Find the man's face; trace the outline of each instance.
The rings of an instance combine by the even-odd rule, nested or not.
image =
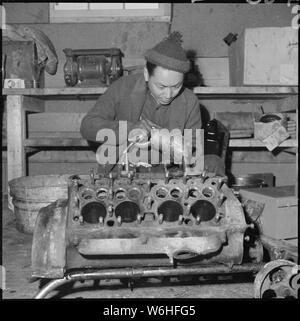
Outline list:
[[[170,104],[172,100],[176,97],[182,87],[184,78],[184,74],[179,72],[174,71],[163,68],[164,67],[157,66],[154,70],[153,74],[150,76],[145,66],[144,72],[145,80],[148,81],[148,86],[151,93],[159,104],[166,105]]]

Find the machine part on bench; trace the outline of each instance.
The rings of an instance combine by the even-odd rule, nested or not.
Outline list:
[[[160,276],[167,276],[178,273],[178,267],[191,271],[189,265],[193,264],[197,271],[215,264],[216,268],[209,271],[219,271],[222,264],[228,267],[235,265],[244,270],[242,263],[244,255],[245,231],[251,226],[246,223],[242,206],[226,183],[220,184],[221,177],[204,174],[186,176],[184,171],[175,175],[171,173],[166,181],[166,173],[155,173],[151,172],[145,173],[131,172],[127,175],[99,175],[83,175],[76,177],[76,185],[72,176],[68,185],[68,199],[57,201],[41,209],[37,218],[33,237],[32,254],[32,277],[58,279],[58,285],[66,276],[66,271],[96,269],[141,269],[167,269],[169,273]],[[124,275],[120,272],[117,278],[132,279],[131,275]],[[261,257],[256,254],[255,263],[259,263]]]
[[[258,273],[255,278],[254,285],[254,297],[257,298],[286,298],[284,299],[298,298],[298,294],[299,286],[298,282],[299,280],[299,275],[298,266],[293,262],[286,260],[275,260],[267,263]]]
[[[123,74],[122,61],[122,54],[121,50],[117,48],[99,49],[74,49],[66,48],[62,51],[66,54],[66,61],[64,67],[64,78],[67,86],[79,86],[84,87],[105,85],[109,85]]]

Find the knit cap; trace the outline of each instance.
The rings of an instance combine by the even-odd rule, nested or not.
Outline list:
[[[178,32],[172,32],[169,36],[165,38],[155,46],[153,48],[146,51],[145,56],[146,60],[152,63],[170,70],[173,70],[178,72],[185,73],[189,71],[190,67],[190,63],[186,56],[186,55],[181,45],[182,41],[182,35]]]

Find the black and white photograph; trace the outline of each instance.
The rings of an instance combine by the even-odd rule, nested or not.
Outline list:
[[[1,73],[2,77],[2,237],[1,292],[3,301],[100,301],[95,319],[124,318],[188,317],[200,320],[201,308],[197,302],[212,299],[262,301],[297,301],[299,289],[298,240],[298,40],[300,5],[294,0],[244,0],[236,2],[193,1],[184,3],[50,2],[2,2],[1,7],[2,55]]]

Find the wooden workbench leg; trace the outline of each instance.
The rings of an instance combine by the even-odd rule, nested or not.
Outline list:
[[[296,176],[295,191],[295,195],[298,199],[298,179],[299,171],[298,160],[299,154],[298,156],[299,143],[298,138],[299,130],[298,113],[298,102],[296,105],[296,138],[297,142],[296,153],[296,172],[297,178]]]
[[[26,130],[25,111],[22,105],[23,103],[23,96],[17,95],[8,95],[7,98],[7,172],[8,182],[12,179],[26,175],[25,153],[24,146],[24,141]]]

